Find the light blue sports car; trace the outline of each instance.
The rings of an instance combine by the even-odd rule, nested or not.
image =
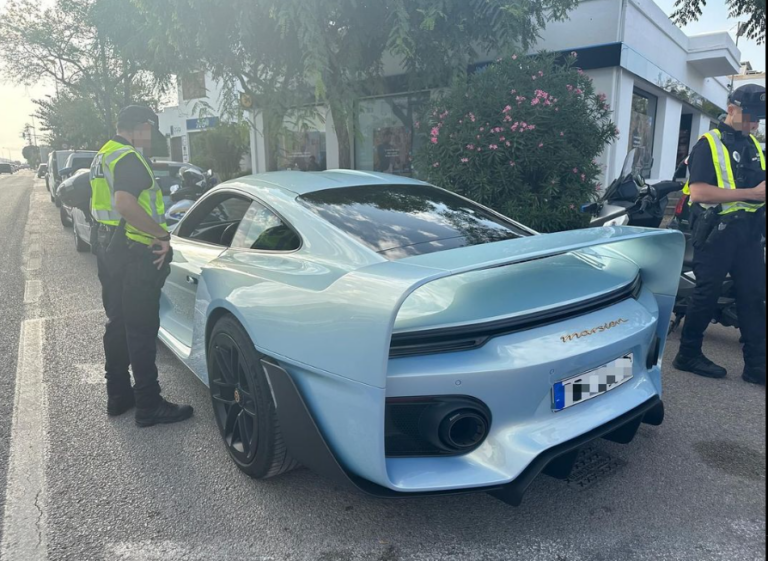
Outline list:
[[[685,247],[680,232],[614,227],[540,235],[514,221],[445,190],[408,178],[352,171],[282,172],[237,179],[214,188],[196,203],[173,232],[174,259],[161,302],[161,339],[210,389],[216,421],[229,454],[241,470],[255,478],[272,477],[301,464],[343,484],[376,496],[393,497],[485,491],[511,504],[519,504],[524,490],[540,472],[566,477],[581,446],[598,437],[629,443],[642,422],[659,425],[663,418],[660,363]]]

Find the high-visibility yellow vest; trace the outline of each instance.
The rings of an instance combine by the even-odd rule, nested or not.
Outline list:
[[[142,192],[138,199],[138,204],[163,228],[167,230],[162,192],[154,179],[154,175],[150,167],[141,155],[131,146],[111,140],[103,146],[94,159],[90,172],[90,181],[92,190],[91,209],[92,216],[100,223],[113,226],[120,224],[121,216],[114,208],[114,187],[115,167],[120,160],[129,154],[135,154],[145,167],[152,180],[152,187]],[[126,236],[130,239],[144,244],[149,245],[154,237],[141,231],[126,223]]]
[[[730,152],[723,142],[720,130],[716,129],[703,135],[708,141],[711,150],[713,162],[717,178],[717,187],[724,189],[737,189]],[[732,202],[734,203],[722,203],[723,211],[719,214],[726,214],[739,211],[754,212],[763,207],[765,203]],[[750,135],[759,155],[762,170],[766,171],[766,163],[765,156],[759,141],[754,135]],[[688,181],[683,190],[684,194],[690,195],[690,186]],[[700,204],[705,208],[710,208],[718,205]],[[694,204],[689,200],[689,205]]]

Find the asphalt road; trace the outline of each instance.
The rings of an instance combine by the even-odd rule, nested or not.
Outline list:
[[[42,364],[45,456],[39,468],[45,477],[45,497],[39,522],[49,560],[273,560],[354,561],[479,560],[609,561],[618,560],[756,560],[765,558],[765,389],[745,384],[739,376],[742,365],[736,330],[713,327],[706,343],[710,356],[731,370],[730,377],[719,381],[701,379],[670,368],[679,338],[673,334],[665,356],[665,396],[668,420],[660,427],[642,426],[635,442],[625,446],[599,441],[593,451],[614,467],[585,487],[540,476],[530,488],[521,507],[512,508],[484,494],[387,502],[343,492],[304,468],[270,481],[251,481],[233,466],[219,440],[206,388],[162,346],[159,353],[161,383],[168,398],[193,404],[197,413],[191,421],[173,426],[136,429],[130,414],[114,420],[106,417],[101,348],[102,316],[94,257],[75,253],[71,230],[64,230],[42,184],[29,174],[0,178],[0,384],[0,477],[4,478],[9,440],[10,401],[14,382],[20,320],[38,317],[43,325]],[[34,275],[42,290],[35,304],[22,303],[26,273],[22,237],[29,197],[40,211],[32,218],[40,223],[41,261]]]

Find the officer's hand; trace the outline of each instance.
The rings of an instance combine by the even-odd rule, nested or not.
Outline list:
[[[767,182],[763,181],[756,187],[751,190],[750,198],[762,202],[766,202],[766,183]]]
[[[151,245],[153,252],[157,257],[153,262],[159,271],[163,266],[166,258],[171,248],[170,242],[154,239]]]

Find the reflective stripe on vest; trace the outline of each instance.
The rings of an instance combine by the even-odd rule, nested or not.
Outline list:
[[[702,135],[709,143],[717,179],[717,187],[732,190],[737,188],[730,154],[722,139],[721,132],[717,129]],[[719,214],[727,214],[739,211],[754,212],[763,207],[765,203],[732,202],[734,203],[722,203],[723,211]],[[750,135],[757,148],[763,171],[765,171],[765,157],[759,142],[754,136]],[[690,186],[688,182],[683,190],[684,194],[690,194]],[[711,208],[718,205],[701,203],[700,206],[704,208]],[[694,204],[689,199],[689,205]]]

